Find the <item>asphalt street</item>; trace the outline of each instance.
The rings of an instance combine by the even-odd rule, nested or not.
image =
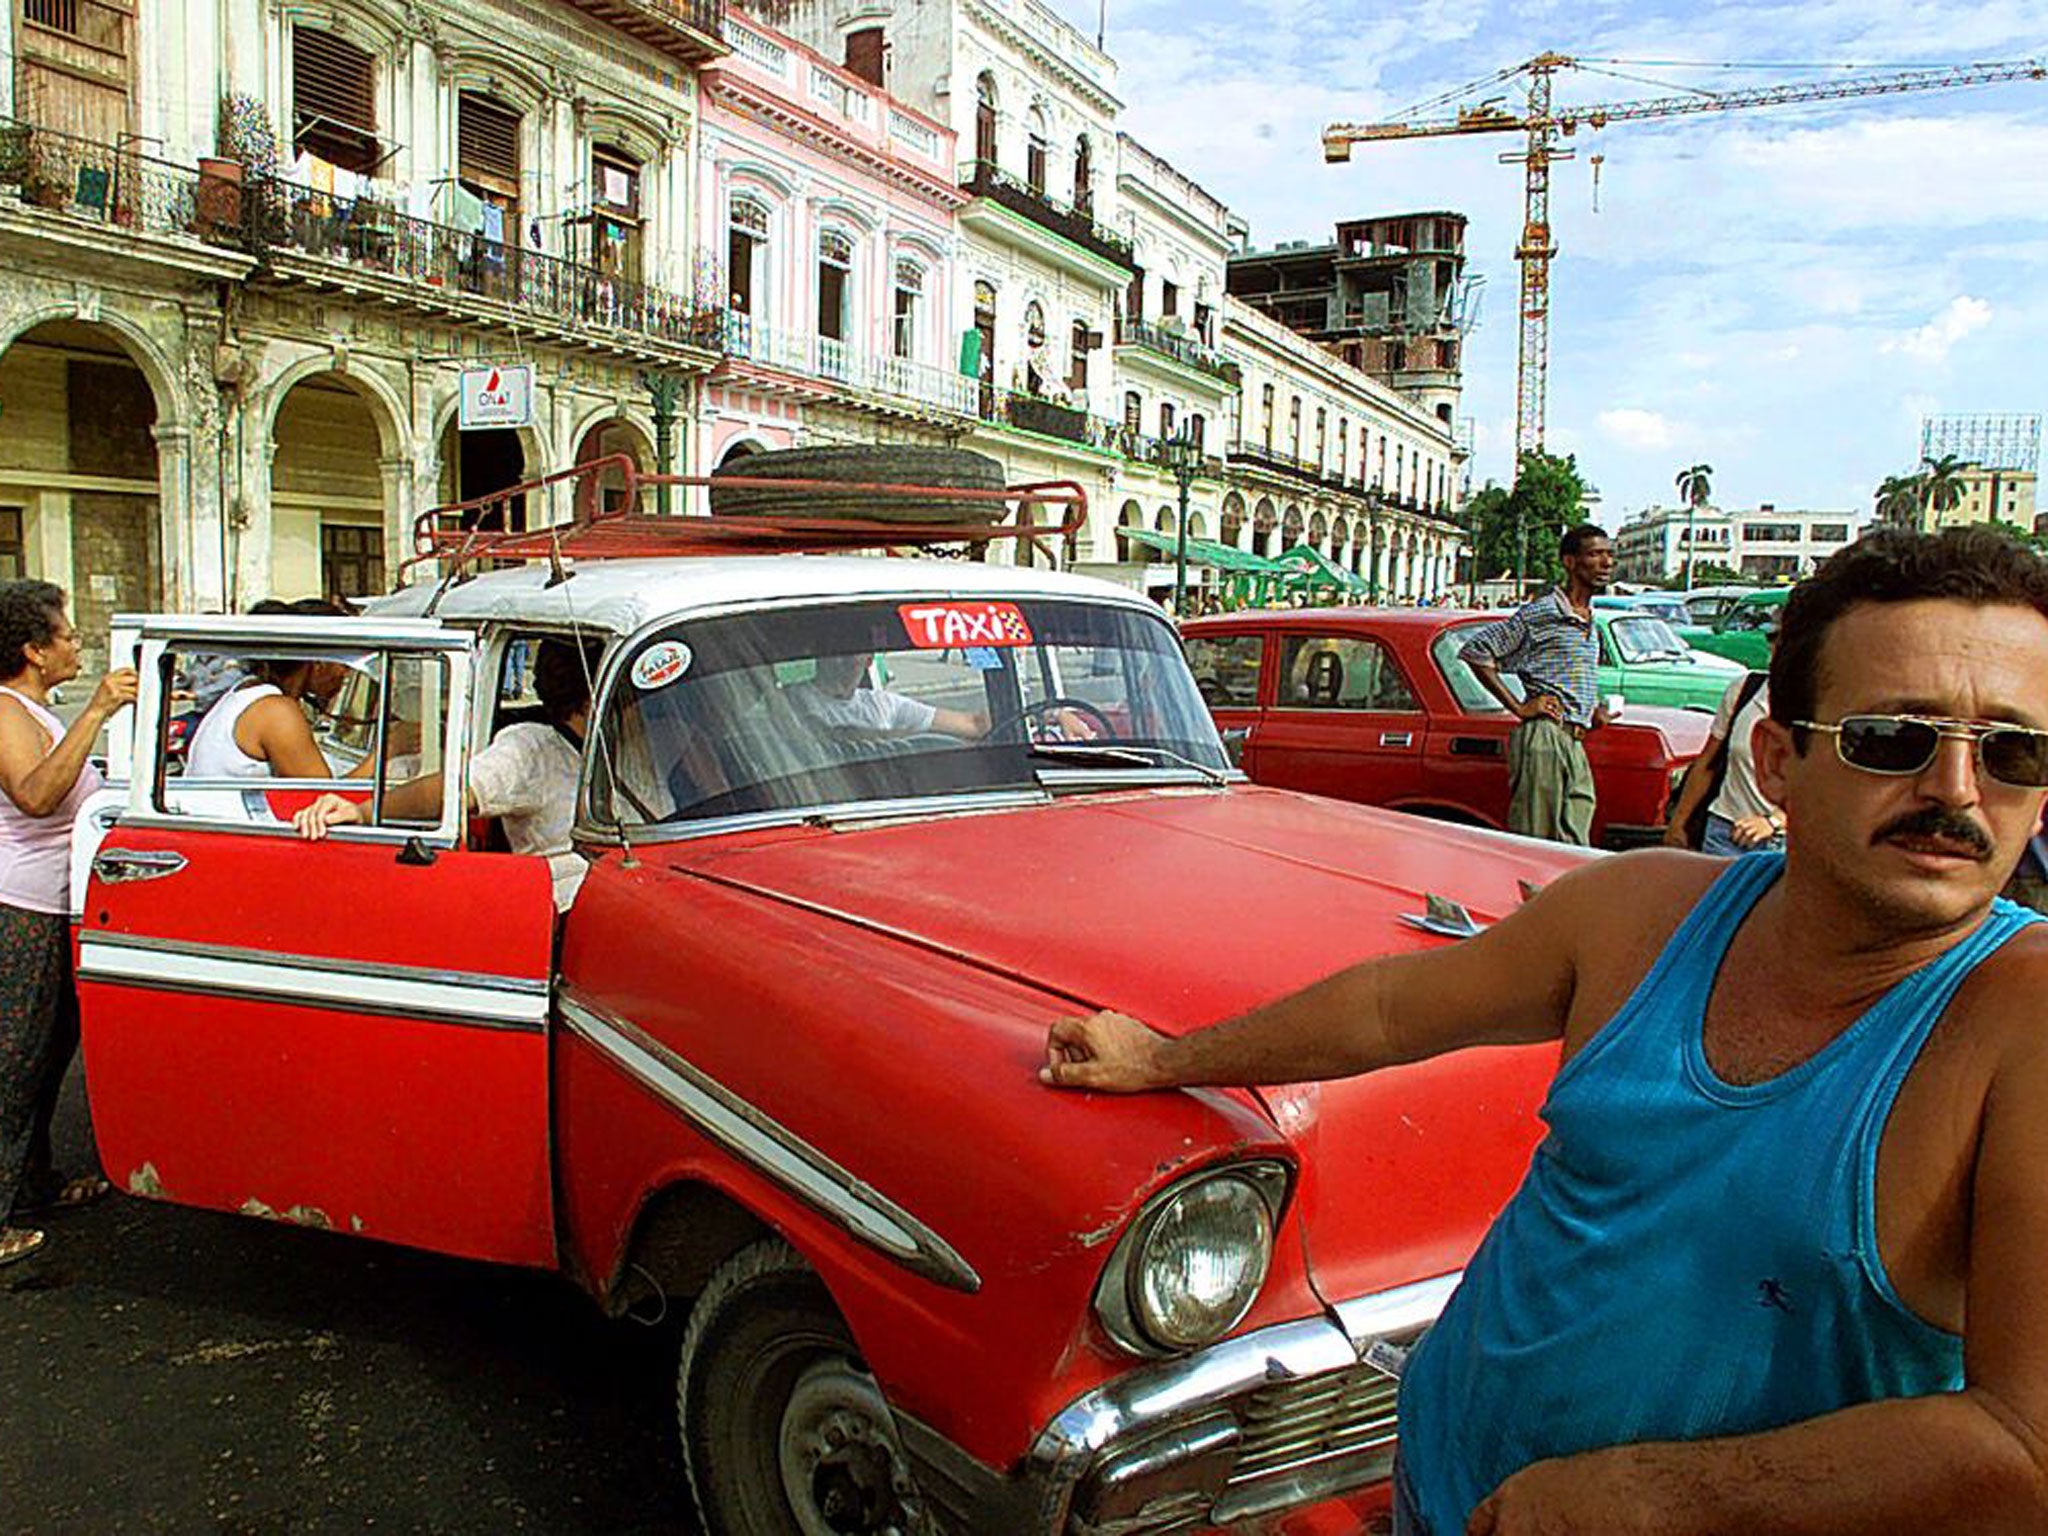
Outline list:
[[[42,1223],[52,1239],[41,1255],[0,1271],[0,1534],[106,1536],[134,1532],[245,1536],[358,1531],[692,1536],[673,1431],[673,1336],[662,1330],[609,1322],[567,1281],[235,1216],[208,1214],[117,1195]],[[86,1133],[79,1073],[73,1071],[58,1129],[64,1168],[80,1168]]]

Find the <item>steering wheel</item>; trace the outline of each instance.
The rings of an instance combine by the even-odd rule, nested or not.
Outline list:
[[[1113,723],[1101,709],[1084,700],[1068,696],[1050,696],[1025,707],[991,724],[985,739],[997,739],[1012,726],[1025,723],[1030,741],[1046,740],[1047,717],[1058,710],[1073,710],[1089,718],[1099,729],[1095,740],[1117,740],[1118,734]]]

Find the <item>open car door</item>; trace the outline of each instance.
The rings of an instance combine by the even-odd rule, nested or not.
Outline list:
[[[553,912],[545,860],[464,848],[461,782],[473,708],[472,635],[433,620],[145,617],[133,763],[126,804],[94,854],[81,912],[79,969],[88,1093],[108,1175],[136,1194],[346,1231],[460,1255],[539,1266],[555,1262],[548,1128],[548,1011]],[[222,659],[259,679],[283,665],[312,660],[330,698],[314,729],[333,780],[192,779],[165,749],[182,678]],[[313,843],[295,835],[289,813],[328,788],[362,799],[364,821]],[[440,791],[431,811],[402,820],[385,802],[394,789],[439,773]]]

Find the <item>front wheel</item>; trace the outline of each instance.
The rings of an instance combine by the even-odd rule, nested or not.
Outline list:
[[[678,1419],[686,1473],[707,1536],[926,1536],[932,1528],[882,1394],[820,1281],[787,1242],[769,1238],[745,1248],[722,1267],[695,1304],[682,1345],[678,1373]]]

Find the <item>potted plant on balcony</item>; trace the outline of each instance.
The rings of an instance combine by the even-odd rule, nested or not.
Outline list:
[[[30,169],[31,131],[29,125],[18,123],[0,124],[0,185],[21,186],[27,181]]]
[[[214,240],[240,231],[243,221],[245,183],[269,184],[277,175],[278,149],[274,128],[262,103],[247,93],[231,92],[221,98],[217,130],[217,155],[199,158],[199,181],[196,200],[195,234]]]

